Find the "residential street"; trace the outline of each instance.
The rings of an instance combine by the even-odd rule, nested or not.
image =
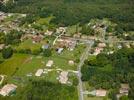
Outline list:
[[[84,100],[83,95],[83,90],[81,76],[81,68],[83,65],[85,60],[87,59],[89,51],[90,50],[92,45],[94,44],[92,42],[91,44],[87,44],[87,47],[83,53],[80,59],[80,62],[77,68],[78,68],[78,77],[79,83],[78,87],[79,93],[79,100]]]

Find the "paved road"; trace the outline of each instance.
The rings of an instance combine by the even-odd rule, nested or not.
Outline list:
[[[84,100],[83,94],[83,90],[81,76],[81,68],[83,65],[85,60],[87,59],[89,51],[91,48],[91,46],[94,44],[88,44],[87,47],[83,53],[80,59],[80,62],[77,68],[78,72],[78,77],[79,83],[78,87],[79,93],[79,100]]]

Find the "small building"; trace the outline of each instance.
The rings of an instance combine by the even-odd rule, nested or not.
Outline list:
[[[49,44],[45,44],[47,45],[42,45],[42,49],[48,49],[49,48]]]
[[[122,94],[124,93],[128,95],[129,89],[129,85],[127,84],[121,84],[121,89],[120,87],[119,93]]]
[[[68,27],[58,27],[60,28],[56,29],[56,33],[65,33],[67,28]]]
[[[88,92],[90,91],[86,91],[83,93],[88,94],[95,96],[102,97],[106,96],[107,92],[107,91],[103,89],[98,89],[100,90],[95,90]]]
[[[117,95],[118,100],[121,96],[126,95],[127,97],[129,90],[129,85],[127,84],[121,84],[121,88],[119,90],[119,94],[117,94]]]
[[[95,48],[93,55],[97,55],[101,53],[102,50],[103,52],[103,48],[96,47],[98,48]]]
[[[53,34],[53,31],[51,31],[47,30],[44,34],[50,36]]]
[[[103,89],[98,89],[100,90],[96,90],[96,96],[102,97],[106,96],[107,91]]]
[[[73,41],[69,42],[68,46],[68,50],[73,51],[75,49],[77,42],[76,41]]]
[[[17,86],[13,84],[9,84],[5,85],[1,90],[0,88],[0,94],[3,96],[8,96],[16,90]]]
[[[66,84],[68,80],[68,72],[66,71],[62,71],[60,74],[59,78],[59,82],[63,84]]]
[[[74,65],[74,61],[73,60],[69,60],[68,63],[70,65]]]
[[[118,44],[117,47],[118,49],[122,49],[122,45],[120,44]]]
[[[0,50],[2,50],[5,46],[5,44],[0,44]]]
[[[100,43],[99,42],[98,47],[102,48],[106,47],[106,44],[104,43]]]
[[[41,35],[35,35],[32,37],[33,43],[35,43],[40,42],[43,38],[43,36]]]
[[[81,33],[76,33],[78,34],[74,34],[73,37],[76,38],[80,38],[81,37]]]
[[[53,60],[49,60],[46,65],[47,67],[51,67],[53,64]]]
[[[35,72],[35,76],[39,76],[38,77],[42,75],[43,71],[43,69],[38,69],[36,73]]]
[[[58,48],[57,51],[59,55],[63,50],[63,48]]]

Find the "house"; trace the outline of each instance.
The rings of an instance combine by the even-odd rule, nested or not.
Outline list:
[[[38,77],[42,75],[43,71],[43,69],[38,69],[36,73],[35,72],[35,76],[39,76]]]
[[[9,94],[10,94],[16,90],[17,86],[13,84],[9,84],[5,85],[1,90],[0,88],[0,94],[3,96],[9,96]]]
[[[100,43],[99,42],[98,47],[102,48],[106,47],[106,44],[104,43]]]
[[[3,20],[7,17],[5,13],[4,12],[0,12],[0,22],[5,21]]]
[[[69,60],[68,63],[70,65],[74,65],[74,61],[73,60]]]
[[[35,43],[40,42],[43,38],[43,36],[39,35],[35,35],[32,37],[33,43]]]
[[[76,33],[78,34],[74,34],[73,37],[76,38],[80,38],[81,37],[81,33]]]
[[[121,84],[121,87],[119,91],[120,94],[124,94],[128,95],[129,89],[129,85],[127,84]]]
[[[114,53],[114,51],[110,51],[106,53],[109,54],[107,55],[112,54]]]
[[[118,49],[122,49],[122,45],[120,44],[118,44],[117,47]]]
[[[94,51],[93,55],[97,55],[101,53],[102,50],[103,52],[103,48],[96,47]]]
[[[68,80],[68,72],[66,71],[62,71],[60,74],[59,78],[59,82],[63,84],[66,84]]]
[[[69,49],[67,50],[73,51],[77,43],[75,40],[72,40],[67,38],[63,38],[61,39],[57,39],[57,46],[60,47],[64,48],[65,47]]]
[[[90,94],[94,96],[102,97],[106,96],[107,92],[106,90],[102,89],[97,89],[99,90],[94,90],[89,92],[85,92],[85,94]]]
[[[51,31],[47,30],[44,34],[50,36],[53,34],[53,31]]]
[[[51,67],[53,64],[53,60],[49,60],[46,65],[47,67]]]
[[[42,45],[42,49],[48,49],[49,48],[49,44],[45,44],[47,45]]]
[[[84,39],[88,39],[88,36],[84,35],[82,35],[81,38]]]
[[[128,95],[129,89],[129,85],[127,84],[121,84],[121,88],[119,90],[119,94],[117,94],[117,98],[119,99],[120,97],[124,95]]]
[[[0,3],[3,3],[4,4],[8,2],[10,0],[0,0]]]
[[[106,96],[107,91],[103,89],[98,89],[100,90],[96,90],[96,96],[102,97]]]
[[[68,27],[58,27],[60,28],[56,29],[56,33],[65,33],[67,28]]]
[[[0,50],[2,50],[5,46],[5,44],[0,44]]]
[[[70,41],[68,45],[68,50],[73,51],[74,50],[77,43],[76,41]]]
[[[57,51],[59,54],[63,51],[64,48],[58,48]]]

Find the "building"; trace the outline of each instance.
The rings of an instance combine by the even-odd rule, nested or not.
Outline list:
[[[129,89],[129,85],[127,84],[121,84],[121,87],[119,91],[120,94],[124,94],[128,95]]]
[[[49,48],[49,44],[45,44],[47,45],[42,45],[42,49],[48,49]]]
[[[60,28],[56,29],[56,33],[65,33],[67,28],[68,27],[58,27]]]
[[[33,43],[35,43],[40,42],[43,38],[44,37],[40,35],[36,35],[32,37]]]
[[[51,31],[47,30],[44,34],[50,36],[53,34],[53,31]]]
[[[57,51],[59,55],[63,50],[65,48],[58,48]]]
[[[66,84],[68,80],[68,72],[66,71],[62,71],[60,74],[59,78],[59,82],[63,84]]]
[[[96,90],[96,96],[102,97],[106,96],[107,91],[102,89],[98,89],[100,90]]]
[[[106,47],[106,44],[104,43],[100,43],[99,42],[98,47],[102,48]]]
[[[121,84],[121,88],[119,90],[119,94],[117,94],[117,95],[118,100],[121,96],[126,95],[127,97],[129,90],[129,85],[127,84]]]
[[[43,71],[43,69],[38,69],[36,73],[35,72],[35,76],[39,76],[38,77],[42,75]]]
[[[85,92],[85,94],[89,94],[95,96],[102,97],[106,96],[107,92],[107,91],[103,89],[98,89],[100,90],[95,90],[88,92],[89,91]]]
[[[2,12],[0,12],[0,22],[5,21],[3,20],[7,17],[6,13]]]
[[[53,60],[49,60],[46,65],[47,67],[51,67],[53,64]]]
[[[74,61],[73,60],[69,60],[68,63],[70,65],[74,65]]]
[[[8,84],[6,85],[1,89],[0,90],[0,94],[3,96],[10,96],[8,95],[12,93],[16,90],[17,86],[13,84],[12,84]]]
[[[5,44],[0,44],[0,50],[2,50],[5,46]]]
[[[67,50],[73,51],[77,43],[75,40],[73,40],[66,38],[61,38],[63,39],[59,38],[61,39],[57,39],[57,43],[56,43],[58,47],[64,48],[65,47],[69,49]]]
[[[103,48],[96,47],[94,51],[93,55],[97,55],[101,53],[103,50]]]

